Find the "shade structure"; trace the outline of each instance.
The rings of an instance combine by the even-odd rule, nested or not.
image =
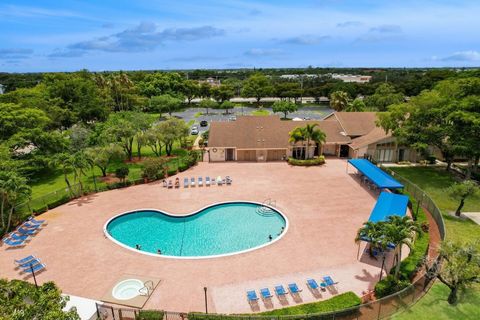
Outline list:
[[[396,215],[402,217],[406,215],[409,198],[405,195],[400,195],[382,191],[372,211],[370,216],[369,221],[372,222],[386,221],[389,216]]]
[[[351,159],[347,161],[352,165],[359,171],[374,183],[378,188],[383,189],[387,188],[392,189],[397,189],[402,188],[405,186],[395,179],[390,175],[382,170],[366,159]]]

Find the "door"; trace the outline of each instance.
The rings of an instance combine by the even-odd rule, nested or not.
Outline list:
[[[268,150],[267,153],[267,161],[278,161],[283,160],[286,154],[286,150]]]
[[[237,160],[240,161],[256,161],[256,150],[237,150]]]
[[[234,161],[235,159],[235,149],[231,148],[227,148],[226,151],[225,155],[226,159],[224,160],[229,161]]]
[[[405,160],[405,149],[399,149],[398,161],[400,162]]]
[[[339,156],[342,158],[347,158],[349,155],[349,146],[347,145],[341,145],[340,147],[340,151]]]

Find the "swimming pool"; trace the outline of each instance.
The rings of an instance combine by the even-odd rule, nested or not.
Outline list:
[[[181,216],[175,216],[153,209],[143,209],[118,215],[107,222],[104,229],[106,235],[115,242],[125,247],[152,255],[159,255],[157,250],[161,250],[161,257],[196,258],[214,257],[233,254],[248,251],[262,247],[278,240],[287,231],[288,223],[284,215],[274,208],[253,202],[225,202],[209,206],[189,215]],[[141,249],[136,249],[138,244]]]

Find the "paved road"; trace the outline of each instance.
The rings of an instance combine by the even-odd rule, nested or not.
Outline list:
[[[223,110],[219,110],[211,109],[207,115],[204,108],[193,107],[180,112],[176,112],[171,115],[182,119],[188,123],[193,120],[198,127],[200,132],[208,130],[209,126],[205,127],[200,127],[199,125],[200,121],[206,120],[210,124],[211,121],[228,121],[231,116],[238,115],[251,115],[258,108],[243,106],[245,107],[236,107],[231,110],[229,114],[225,114]],[[303,106],[296,112],[289,114],[288,118],[294,118],[298,117],[303,119],[308,118],[316,120],[321,120],[322,118],[334,111],[327,106],[320,105],[312,105],[308,106]],[[273,114],[271,108],[263,108],[268,111]],[[284,114],[277,113],[280,117]]]

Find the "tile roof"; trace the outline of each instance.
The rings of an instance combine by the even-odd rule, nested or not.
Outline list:
[[[334,115],[339,122],[342,127],[347,135],[352,137],[365,135],[373,130],[376,126],[377,115],[376,112],[335,112]],[[332,117],[327,118],[331,119]]]

